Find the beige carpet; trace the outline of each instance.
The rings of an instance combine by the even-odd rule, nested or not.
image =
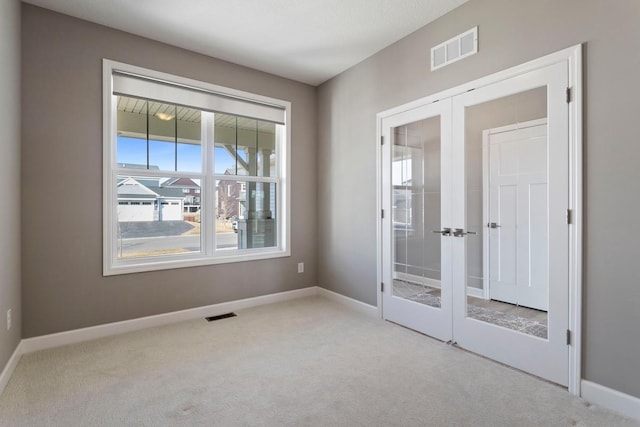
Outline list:
[[[640,425],[571,396],[561,388],[387,322],[370,319],[319,296],[240,311],[237,317],[209,323],[204,320],[189,321],[26,355],[20,362],[0,401],[0,426],[12,426],[395,426],[635,426]]]

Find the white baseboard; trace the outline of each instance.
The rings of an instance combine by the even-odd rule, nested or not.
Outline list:
[[[22,342],[20,342],[14,351],[12,355],[5,366],[0,375],[0,394],[1,396],[12,375],[23,353],[22,348]]]
[[[326,288],[317,287],[317,293],[318,295],[337,302],[345,305],[363,314],[373,318],[378,318],[378,307],[370,305],[354,299],[332,291],[325,289]]]
[[[84,328],[25,339],[21,342],[23,354],[100,338],[152,327],[160,326],[183,321],[218,315],[247,308],[305,297],[317,295],[317,286],[239,300],[178,311]]]
[[[585,380],[581,380],[581,397],[591,403],[608,409],[630,418],[640,421],[640,398],[635,397],[607,387]]]

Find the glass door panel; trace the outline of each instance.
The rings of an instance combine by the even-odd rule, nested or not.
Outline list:
[[[545,86],[466,107],[465,116],[465,140],[466,230],[469,234],[466,243],[466,261],[467,317],[542,338],[547,338],[548,312],[548,243],[547,226],[547,91]]]
[[[382,146],[383,180],[383,210],[391,213],[383,222],[383,278],[386,285],[383,295],[383,315],[387,319],[434,337],[447,341],[451,339],[451,238],[449,233],[442,233],[443,228],[450,219],[450,164],[451,160],[450,123],[451,104],[449,99],[439,103],[425,106],[389,117],[382,122],[383,139],[391,143]]]
[[[568,110],[565,98],[567,75],[563,64],[557,64],[463,94],[453,100],[453,231],[453,322],[454,340],[462,347],[558,383],[568,384],[566,332],[568,325],[568,230],[565,217],[568,204]]]
[[[440,116],[426,119],[392,128],[393,157],[392,164],[393,198],[392,217],[394,236],[394,258],[393,295],[437,308],[441,307],[440,294],[441,236],[438,232],[441,228],[441,201],[441,182],[440,175],[441,165]]]

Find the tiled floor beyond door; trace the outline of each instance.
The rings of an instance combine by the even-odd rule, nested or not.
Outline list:
[[[493,300],[487,300],[480,298],[467,296],[468,317],[511,329],[516,330],[542,338],[547,338],[547,312]],[[394,280],[394,296],[399,297],[437,308],[441,308],[440,289],[406,281]]]

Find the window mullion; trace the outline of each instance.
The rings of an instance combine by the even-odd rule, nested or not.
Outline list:
[[[215,230],[216,225],[215,221],[215,197],[216,191],[214,173],[213,175],[215,161],[214,138],[213,113],[202,111],[202,141],[204,145],[202,152],[202,168],[204,175],[204,185],[201,194],[203,209],[201,209],[201,223],[203,234],[204,253],[208,257],[214,257],[214,252],[216,235]]]

